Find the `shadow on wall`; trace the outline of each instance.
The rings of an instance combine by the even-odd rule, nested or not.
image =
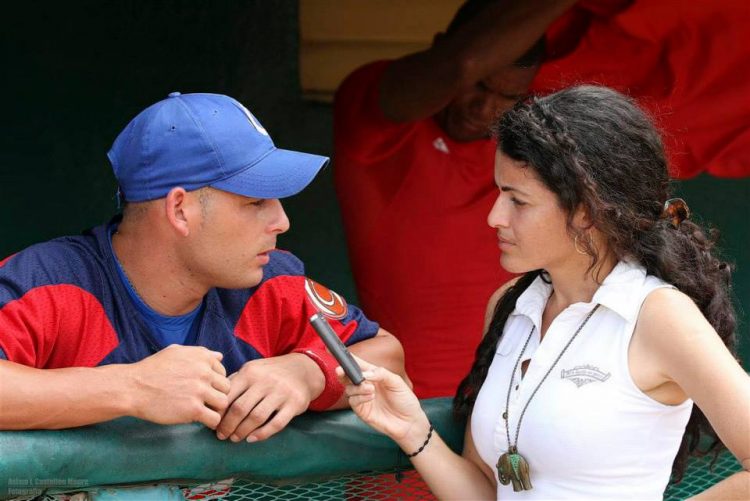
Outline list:
[[[296,0],[185,2],[171,0],[155,3],[131,0],[107,4],[88,0],[74,3],[39,2],[32,5],[17,2],[4,9],[5,113],[0,141],[0,256],[6,256],[31,244],[102,223],[115,212],[115,183],[105,154],[117,134],[137,112],[173,91],[226,93],[242,101],[258,116],[279,146],[330,155],[332,147],[330,106],[302,102],[298,74],[298,6]],[[307,191],[285,202],[293,227],[279,244],[303,258],[311,276],[356,302],[329,168],[324,171]],[[750,179],[724,180],[702,176],[678,185],[694,213],[721,229],[727,256],[736,263],[736,293],[739,307],[750,304],[750,229],[745,217],[750,211]],[[745,366],[750,367],[750,344],[743,324]]]

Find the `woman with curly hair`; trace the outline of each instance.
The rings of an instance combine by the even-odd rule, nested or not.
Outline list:
[[[714,238],[690,220],[686,202],[670,198],[670,183],[662,140],[648,117],[630,99],[608,88],[580,85],[544,97],[527,99],[497,120],[494,132],[499,142],[494,171],[499,194],[487,221],[497,233],[503,269],[522,275],[499,288],[488,303],[484,336],[471,371],[459,387],[453,408],[457,416],[468,418],[463,455],[455,455],[437,436],[417,400],[401,378],[363,361],[366,383],[346,386],[351,406],[364,421],[396,440],[439,499],[661,499],[671,475],[681,479],[688,455],[697,451],[701,433],[713,437],[712,450],[725,445],[750,469],[750,379],[735,357],[735,319],[730,296],[730,267],[713,254]],[[740,471],[695,498],[700,499],[737,499],[750,497],[750,471]]]

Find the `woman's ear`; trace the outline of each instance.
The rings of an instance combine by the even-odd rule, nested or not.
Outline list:
[[[572,222],[573,227],[580,231],[585,231],[590,229],[594,226],[594,222],[587,207],[586,208],[583,204],[579,204],[575,211]]]

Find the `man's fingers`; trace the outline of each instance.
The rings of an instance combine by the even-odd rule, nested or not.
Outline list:
[[[232,390],[228,396],[228,399],[230,403],[217,428],[217,435],[221,440],[232,436],[237,428],[240,424],[259,402],[263,395],[251,388],[240,395],[233,402],[232,397]]]
[[[229,399],[230,404],[232,403],[242,395],[246,393],[249,389],[248,385],[243,378],[239,377],[234,378],[233,376],[237,375],[239,373],[235,372],[227,378],[230,383],[230,389],[227,395]]]
[[[222,416],[216,411],[202,405],[196,417],[195,416],[195,421],[199,422],[212,429],[215,429],[220,422]]]
[[[229,379],[225,377],[215,373],[211,379],[211,386],[215,389],[219,391],[228,396],[231,390],[231,384]]]
[[[287,426],[291,419],[295,417],[295,413],[290,406],[285,406],[274,416],[267,422],[259,428],[252,432],[247,437],[247,441],[252,442],[266,439],[280,431]]]
[[[213,388],[208,389],[204,398],[205,404],[220,414],[223,414],[229,403],[227,395],[223,392],[220,391]]]
[[[271,418],[273,413],[281,409],[281,402],[272,395],[268,395],[256,405],[239,425],[234,432],[232,438],[234,440],[243,440],[250,434],[267,422]]]
[[[226,377],[226,370],[221,361],[215,358],[214,357],[211,361],[211,366],[214,371],[215,372],[224,377]]]

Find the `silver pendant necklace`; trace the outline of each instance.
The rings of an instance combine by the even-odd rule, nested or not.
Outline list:
[[[528,462],[517,450],[518,439],[521,423],[529,404],[537,392],[573,341],[596,311],[600,304],[596,304],[591,310],[557,357],[533,391],[522,410],[516,427],[514,441],[510,441],[509,421],[508,416],[510,395],[513,384],[513,377],[516,373],[522,357],[528,345],[535,328],[533,325],[515,364],[510,380],[506,400],[505,411],[502,416],[505,421],[506,434],[508,442],[508,451],[500,456],[496,465],[499,479],[502,485],[512,484],[514,492],[524,491],[533,489],[530,478],[530,470]]]

